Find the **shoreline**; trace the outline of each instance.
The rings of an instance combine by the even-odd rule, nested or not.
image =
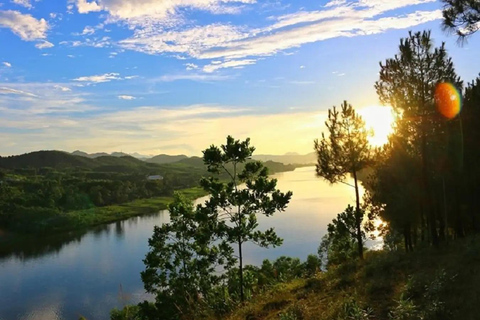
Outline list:
[[[81,233],[97,227],[139,216],[153,214],[159,211],[168,209],[168,205],[173,201],[173,196],[164,196],[160,197],[155,197],[144,199],[138,199],[127,203],[67,212],[61,215],[58,219],[62,219],[64,223],[60,226],[53,226],[40,232],[31,233],[14,231],[6,229],[0,230],[0,244],[7,244],[16,240],[35,238],[39,236],[55,236],[66,235],[70,233]],[[208,194],[201,187],[190,187],[192,188],[181,189],[176,191],[182,193],[189,199],[193,201]]]

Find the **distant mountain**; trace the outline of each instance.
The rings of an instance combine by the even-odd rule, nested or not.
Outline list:
[[[76,167],[93,168],[94,164],[92,160],[81,156],[73,155],[60,151],[38,151],[30,153],[14,156],[4,157],[0,157],[0,167],[9,169],[24,168],[35,168],[48,167],[57,168]]]
[[[146,162],[160,164],[172,163],[180,161],[188,158],[186,155],[171,155],[162,154],[146,159],[144,159]]]
[[[95,153],[89,154],[85,152],[78,150],[75,151],[70,154],[77,156],[80,156],[92,159],[104,156],[110,156],[110,154],[103,152],[99,153]],[[124,155],[126,155],[125,153]]]
[[[92,158],[78,155],[78,151],[76,155],[61,151],[38,151],[21,155],[6,157],[0,157],[0,168],[12,169],[23,168],[36,168],[49,167],[59,169],[74,167],[78,167],[90,169],[96,169],[117,170],[139,168],[147,168],[155,165],[146,163],[140,160],[130,156],[113,157],[109,155]]]
[[[303,165],[312,164],[316,163],[316,156],[315,152],[304,155],[300,155],[295,153],[288,153],[284,155],[253,155],[253,159],[262,161],[267,162],[265,161],[270,161],[279,162],[285,164],[294,164]]]

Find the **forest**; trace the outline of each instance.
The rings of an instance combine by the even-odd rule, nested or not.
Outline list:
[[[182,190],[192,199],[205,194],[199,187],[200,178],[207,173],[200,158],[196,157],[181,159],[176,162],[162,164],[150,163],[128,156],[117,157],[103,156],[93,159],[57,151],[40,151],[22,155],[0,158],[0,227],[6,230],[23,234],[48,234],[73,230],[124,219],[136,215],[155,212],[161,209],[166,209],[175,191]],[[266,162],[271,173],[291,170],[295,167],[273,162]],[[149,180],[148,176],[161,176],[161,179]]]
[[[261,266],[243,265],[242,247],[247,241],[263,247],[274,247],[283,244],[273,229],[259,230],[257,216],[270,216],[285,210],[294,194],[289,191],[280,191],[260,162],[248,162],[241,170],[238,166],[251,158],[254,151],[249,139],[241,141],[228,136],[225,144],[218,147],[213,145],[203,151],[203,161],[210,175],[201,179],[201,186],[210,196],[206,203],[197,206],[178,193],[169,208],[171,219],[170,223],[155,227],[144,262],[145,268],[141,275],[145,290],[155,296],[154,300],[112,311],[110,319],[451,319],[478,319],[479,310],[479,245],[480,217],[479,213],[480,173],[480,76],[475,79],[461,79],[455,71],[455,63],[449,56],[444,43],[436,44],[429,31],[407,33],[400,41],[397,54],[380,62],[378,80],[373,84],[381,102],[392,107],[395,117],[394,129],[387,144],[380,148],[371,147],[368,139],[371,134],[355,108],[346,101],[329,110],[324,132],[312,145],[317,154],[316,175],[333,184],[353,179],[352,191],[355,195],[355,206],[348,206],[328,225],[328,232],[319,242],[318,252],[302,263],[298,258],[282,257],[274,261],[265,260]],[[477,1],[445,0],[443,27],[457,35],[460,42],[475,36],[480,18],[480,5]],[[383,250],[369,250],[365,245],[366,239],[376,233],[383,237]],[[365,189],[364,197],[360,197],[360,183]],[[226,175],[227,179],[220,179],[220,174]]]

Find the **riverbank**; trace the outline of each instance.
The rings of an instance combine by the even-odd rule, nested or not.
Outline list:
[[[58,214],[52,217],[48,217],[40,221],[34,221],[37,225],[36,232],[29,230],[28,234],[17,230],[10,231],[6,230],[0,234],[0,243],[5,242],[11,242],[13,238],[17,238],[23,236],[46,234],[50,235],[76,231],[80,231],[97,226],[127,219],[133,217],[142,215],[155,213],[161,210],[168,209],[168,205],[173,201],[173,196],[166,196],[162,197],[154,197],[146,199],[140,199],[129,202],[123,204],[92,208],[83,210],[72,211]],[[201,187],[193,187],[177,191],[183,194],[189,199],[194,200],[207,194]]]
[[[146,199],[139,199],[124,204],[99,207],[83,210],[73,211],[65,213],[70,223],[64,226],[58,226],[51,231],[55,232],[64,232],[76,229],[81,229],[114,222],[124,220],[129,218],[146,214],[156,213],[160,210],[168,209],[168,205],[174,200],[172,196],[166,197],[154,197]],[[194,187],[177,191],[192,201],[208,194],[201,187]]]

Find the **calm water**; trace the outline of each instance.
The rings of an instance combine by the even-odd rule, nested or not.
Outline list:
[[[136,303],[148,298],[143,289],[140,274],[144,267],[142,261],[148,249],[147,241],[153,230],[153,226],[168,221],[168,212],[162,211],[157,214],[134,218],[104,226],[85,233],[45,239],[23,244],[13,251],[0,250],[0,320],[18,319],[39,320],[77,319],[82,315],[88,319],[108,319],[110,310],[115,307],[119,308],[128,303]],[[260,264],[264,258],[274,259],[282,255],[298,257],[304,260],[308,254],[316,253],[321,237],[325,234],[328,223],[349,204],[354,204],[354,193],[351,187],[341,184],[331,186],[315,176],[313,166],[275,175],[278,180],[278,187],[283,191],[293,190],[293,198],[286,212],[278,213],[271,218],[259,218],[260,226],[273,226],[284,241],[283,246],[273,249],[263,249],[247,244],[244,252],[246,264]]]

